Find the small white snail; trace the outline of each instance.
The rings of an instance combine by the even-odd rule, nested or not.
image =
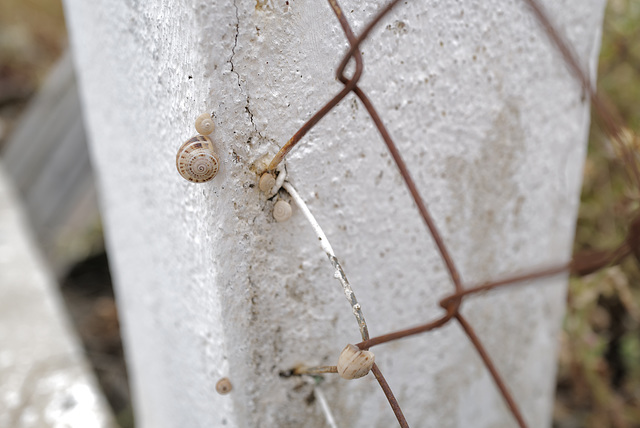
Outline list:
[[[203,135],[208,135],[212,133],[215,127],[214,121],[209,113],[204,113],[197,117],[195,123],[195,127],[197,132]]]
[[[217,382],[216,386],[216,390],[219,394],[224,395],[229,393],[232,389],[232,385],[229,379],[225,377],[224,377]]]
[[[187,180],[196,183],[202,183],[213,179],[217,174],[219,170],[219,161],[213,147],[212,141],[207,137],[200,135],[187,140],[178,151],[176,158],[176,165],[179,173]]]
[[[262,175],[259,181],[259,189],[263,192],[267,193],[268,192],[272,190],[275,185],[276,181],[275,177],[271,174],[267,172],[267,173],[262,174]]]
[[[287,202],[283,200],[280,200],[275,203],[273,210],[273,215],[274,219],[278,222],[283,222],[287,220],[291,217],[292,213],[292,209],[291,205]]]
[[[337,367],[338,374],[345,379],[355,379],[360,378],[369,373],[375,361],[375,355],[370,351],[360,350],[356,345],[349,344],[342,351],[338,360]]]

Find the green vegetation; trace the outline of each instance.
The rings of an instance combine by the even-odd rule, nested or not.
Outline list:
[[[623,428],[640,426],[640,276],[639,261],[631,254],[619,265],[606,268],[591,275],[571,280],[559,362],[558,385],[554,422],[554,427],[610,427]],[[585,165],[583,190],[574,246],[574,251],[615,249],[625,238],[631,221],[638,216],[639,190],[633,186],[627,176],[624,164],[616,156],[611,142],[598,128],[594,117],[589,144],[588,158]],[[626,125],[638,136],[640,129],[640,3],[636,0],[610,0],[607,9],[599,68],[598,88],[616,107]]]

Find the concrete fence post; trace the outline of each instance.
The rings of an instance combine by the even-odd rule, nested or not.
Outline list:
[[[279,374],[299,364],[332,365],[346,344],[361,341],[351,310],[312,231],[297,207],[289,221],[275,223],[271,211],[275,202],[258,190],[254,164],[265,155],[274,153],[318,109],[342,88],[333,73],[348,45],[328,3],[306,0],[210,1],[66,0],[66,9],[101,198],[109,255],[115,279],[139,427],[327,427],[313,384],[303,377],[283,377]],[[589,103],[522,1],[499,0],[444,2],[431,0],[401,4],[384,19],[361,47],[366,67],[360,85],[369,95],[398,144],[467,285],[568,260],[570,256],[589,121]],[[307,135],[286,160],[288,176],[325,231],[352,284],[374,336],[429,321],[442,313],[438,301],[453,290],[444,266],[377,131],[359,101],[351,94]],[[507,427],[515,424],[479,357],[458,326],[452,323],[440,330],[372,348],[412,427]],[[564,310],[566,277],[559,276],[528,286],[492,292],[467,300],[461,308],[478,333],[532,427],[549,426],[553,401],[556,342]],[[373,375],[352,382],[327,374],[321,387],[339,427],[390,427],[397,423]],[[597,59],[604,0],[545,1],[555,22],[573,43],[586,68],[592,69]],[[202,112],[212,112],[217,126],[212,136],[223,167],[213,182],[190,184],[175,171],[175,153],[182,142],[195,135],[194,120]],[[383,4],[380,0],[342,1],[343,11],[357,34]],[[227,377],[233,388],[226,396],[216,392],[216,383]]]

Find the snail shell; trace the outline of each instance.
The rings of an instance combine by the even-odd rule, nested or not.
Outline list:
[[[196,183],[202,183],[213,179],[217,174],[219,170],[219,160],[214,150],[212,141],[207,137],[199,135],[188,140],[182,145],[178,151],[176,158],[176,165],[179,173],[187,180]]]
[[[268,173],[263,173],[259,181],[259,189],[263,192],[269,192],[274,187],[276,183],[276,179],[275,178],[272,174]]]
[[[232,385],[229,379],[225,377],[224,377],[217,382],[216,386],[216,390],[219,394],[224,395],[229,393],[232,389]]]
[[[283,200],[280,200],[275,203],[273,210],[273,215],[274,219],[278,222],[283,222],[287,220],[291,217],[292,213],[292,209],[291,205],[287,202]]]
[[[356,379],[365,376],[371,369],[375,361],[375,355],[370,351],[361,350],[357,347],[355,345],[349,344],[343,350],[340,355],[337,365],[338,374],[345,379]]]
[[[208,135],[212,133],[215,127],[211,114],[207,113],[203,113],[196,119],[195,123],[195,127],[197,132],[203,135]]]

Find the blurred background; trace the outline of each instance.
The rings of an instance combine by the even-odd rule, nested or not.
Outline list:
[[[21,197],[40,248],[58,280],[66,308],[81,339],[87,356],[118,422],[124,428],[134,427],[134,421],[114,299],[94,185],[89,162],[75,80],[69,54],[62,6],[59,0],[1,0],[0,5],[0,155]],[[640,427],[640,272],[637,258],[628,257],[620,263],[583,277],[571,279],[564,328],[560,339],[559,366],[553,426],[557,428],[590,427]],[[638,214],[639,189],[632,188],[606,136],[594,124],[591,131],[588,157],[584,170],[584,183],[574,251],[614,249],[626,238],[630,223]],[[618,110],[628,127],[637,135],[640,127],[640,0],[608,0],[599,68],[598,88]],[[66,158],[73,152],[73,166],[61,162],[55,170],[43,163],[49,159]],[[32,143],[45,135],[52,145],[37,147]],[[56,125],[44,128],[43,123]]]

